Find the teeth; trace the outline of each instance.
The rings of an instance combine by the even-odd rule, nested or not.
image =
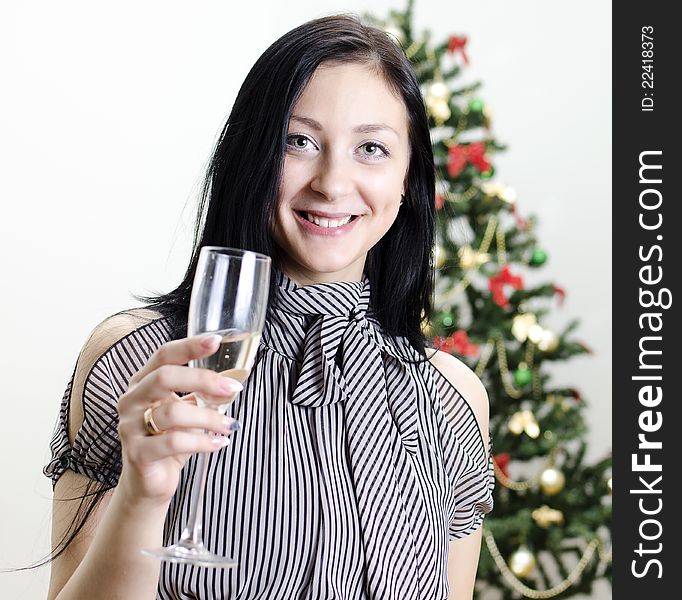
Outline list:
[[[306,213],[308,220],[322,227],[329,228],[334,228],[342,226],[348,223],[351,218],[351,214],[341,219],[336,220],[319,217],[310,213]]]

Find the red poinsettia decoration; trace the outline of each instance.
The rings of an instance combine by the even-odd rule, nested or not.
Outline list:
[[[449,148],[448,153],[447,169],[450,177],[457,177],[462,171],[468,163],[472,164],[481,172],[486,172],[490,170],[492,166],[485,156],[485,142],[476,142],[466,145],[455,144]]]
[[[444,205],[444,200],[443,196],[437,193],[435,196],[435,206],[437,210],[441,209]]]
[[[494,455],[493,459],[495,463],[505,477],[509,477],[508,467],[510,460],[510,453],[499,453],[501,454]]]
[[[461,54],[464,64],[469,65],[469,60],[465,48],[468,41],[467,36],[462,36],[452,35],[449,40],[448,49],[450,53],[454,54],[458,52]]]
[[[492,294],[493,300],[497,305],[503,308],[508,308],[510,305],[505,290],[506,286],[510,286],[516,289],[523,289],[524,285],[521,277],[512,274],[508,265],[505,265],[497,275],[489,278],[489,288]]]
[[[439,336],[433,339],[434,346],[444,352],[451,354],[456,354],[462,356],[477,356],[480,351],[479,346],[471,342],[465,330],[461,329],[446,337]]]

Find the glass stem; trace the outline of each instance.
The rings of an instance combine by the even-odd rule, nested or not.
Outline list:
[[[202,534],[203,518],[203,511],[201,507],[204,494],[208,464],[208,456],[205,452],[197,455],[197,464],[194,478],[194,482],[191,487],[190,512],[187,524],[182,533],[180,542],[188,543],[193,546],[203,546]]]

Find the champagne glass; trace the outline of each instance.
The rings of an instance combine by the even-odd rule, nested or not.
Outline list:
[[[210,369],[243,382],[249,375],[256,353],[265,318],[270,280],[270,258],[258,253],[236,249],[207,246],[201,249],[192,288],[188,319],[188,336],[203,334],[216,334],[223,337],[216,354],[190,362],[190,366]],[[143,550],[144,554],[172,562],[187,563],[206,567],[225,568],[237,566],[237,562],[231,558],[216,555],[205,548],[202,537],[202,514],[200,508],[204,492],[209,454],[199,454],[195,476],[191,491],[189,519],[179,541],[171,546],[153,550]],[[216,404],[215,399],[197,396],[197,404],[214,408],[224,414],[227,405]]]

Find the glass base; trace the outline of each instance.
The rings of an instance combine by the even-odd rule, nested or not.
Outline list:
[[[205,567],[214,568],[231,568],[239,565],[236,560],[214,554],[205,548],[202,543],[196,544],[189,541],[181,541],[176,544],[166,547],[149,550],[146,549],[141,551],[144,555],[171,562],[189,564]]]

